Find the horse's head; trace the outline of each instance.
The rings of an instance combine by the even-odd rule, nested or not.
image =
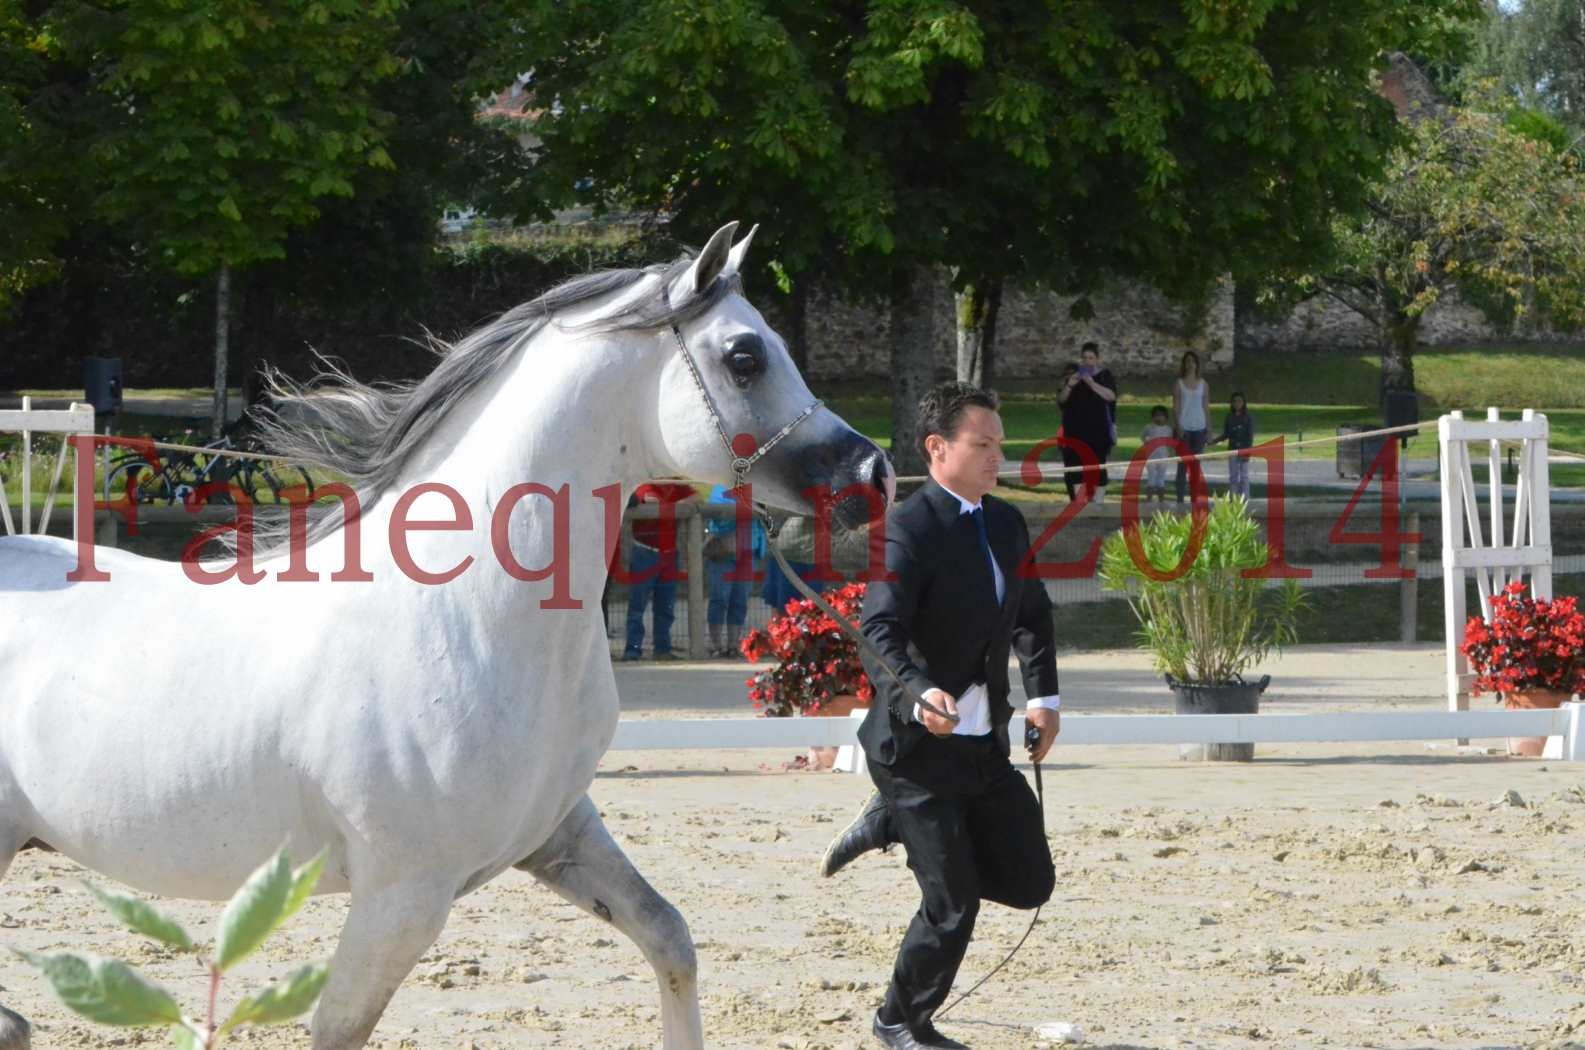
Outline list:
[[[666,294],[676,308],[708,295],[709,305],[677,322],[669,337],[671,355],[662,372],[659,425],[663,453],[680,475],[719,484],[735,483],[734,470],[746,469],[755,499],[793,511],[812,512],[819,493],[840,496],[833,516],[843,527],[860,527],[889,503],[894,493],[894,476],[884,452],[813,398],[788,353],[785,342],[743,296],[738,275],[754,231],[734,245],[735,222],[720,228],[688,267],[672,278]]]

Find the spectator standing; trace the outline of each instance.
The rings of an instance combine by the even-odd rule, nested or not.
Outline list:
[[[705,565],[708,584],[707,620],[710,643],[710,656],[729,657],[738,651],[744,630],[751,579],[730,580],[737,564],[737,543],[735,515],[730,517],[711,517],[706,521]],[[751,520],[751,549],[750,576],[756,575],[754,568],[765,555],[765,534],[758,518]],[[728,486],[718,485],[713,487],[707,502],[735,507],[736,503]]]
[[[1229,457],[1229,495],[1249,498],[1249,458],[1241,452],[1252,447],[1255,430],[1253,420],[1242,392],[1234,392],[1230,399],[1230,411],[1225,418],[1221,434],[1209,443],[1213,445],[1226,441],[1230,449],[1241,454]]]
[[[1058,397],[1062,420],[1062,433],[1065,438],[1082,442],[1093,454],[1096,465],[1082,471],[1083,498],[1103,501],[1109,479],[1105,466],[1114,441],[1113,415],[1117,396],[1116,382],[1109,370],[1101,367],[1099,345],[1090,341],[1082,346],[1080,366],[1062,384]],[[1064,465],[1072,469],[1085,461],[1078,450],[1064,445],[1062,449]],[[1071,470],[1063,475],[1070,499],[1075,497],[1075,473]]]
[[[1189,452],[1196,455],[1204,450],[1208,435],[1209,403],[1208,382],[1201,376],[1199,355],[1190,350],[1181,357],[1180,374],[1174,385],[1172,423],[1176,437],[1187,446]],[[1188,465],[1180,460],[1176,471],[1175,486],[1177,502],[1181,504],[1185,501],[1187,487]]]
[[[823,593],[827,582],[816,575],[814,526],[810,519],[803,517],[793,517],[786,520],[777,532],[776,544],[792,571],[816,593]],[[772,560],[766,563],[762,597],[773,615],[782,613],[790,600],[803,596],[783,573],[778,563]],[[839,536],[832,536],[833,552],[839,542]],[[862,537],[867,541],[867,530]]]
[[[1166,460],[1169,456],[1169,446],[1162,445],[1151,450],[1147,457],[1146,499],[1165,500]],[[1165,406],[1157,405],[1152,408],[1150,423],[1142,430],[1141,441],[1145,445],[1152,441],[1174,437],[1169,420],[1169,412]]]
[[[637,579],[630,585],[623,660],[629,661],[641,658],[645,636],[644,617],[646,608],[652,605],[653,655],[656,660],[678,660],[672,649],[671,631],[675,615],[675,597],[679,575],[675,516],[663,518],[635,518],[632,523],[633,541],[627,571]],[[675,504],[697,496],[692,486],[678,483],[642,484],[629,502],[630,507],[646,503]]]

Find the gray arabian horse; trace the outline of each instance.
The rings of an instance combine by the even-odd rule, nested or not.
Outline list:
[[[813,399],[778,336],[743,297],[738,273],[753,232],[734,245],[735,222],[717,232],[697,257],[666,266],[581,276],[512,311],[449,348],[429,377],[409,387],[373,389],[338,375],[312,391],[294,387],[310,418],[272,425],[273,447],[352,479],[362,516],[320,525],[297,551],[312,579],[285,580],[286,549],[259,557],[260,579],[195,583],[181,566],[107,549],[93,551],[109,582],[67,582],[78,555],[69,542],[37,536],[0,539],[0,674],[0,875],[20,848],[48,848],[146,893],[222,900],[285,841],[298,858],[329,849],[320,892],[350,892],[350,907],[312,1025],[314,1050],[363,1048],[397,987],[441,931],[454,901],[514,865],[621,931],[640,947],[657,975],[667,1050],[702,1047],[694,949],[683,917],[638,874],[609,834],[587,792],[618,723],[618,697],[598,600],[615,537],[606,534],[606,504],[656,476],[731,483],[737,436],[758,500],[809,513],[811,488],[852,489],[835,510],[841,525],[856,526],[892,497],[893,479],[884,453]],[[207,651],[291,653],[264,674],[219,678],[207,661],[148,661],[151,632],[190,631]],[[361,536],[360,566],[349,564],[347,530]]]

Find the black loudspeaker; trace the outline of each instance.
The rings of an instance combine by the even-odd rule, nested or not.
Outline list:
[[[1418,398],[1414,391],[1396,390],[1385,390],[1383,394],[1383,412],[1385,426],[1389,428],[1419,424]],[[1412,433],[1398,435],[1403,445],[1407,445]]]
[[[118,414],[122,406],[121,358],[86,357],[83,364],[83,378],[86,400],[93,405],[97,416]]]

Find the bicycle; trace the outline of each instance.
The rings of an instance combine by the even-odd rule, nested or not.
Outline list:
[[[152,462],[139,451],[128,451],[112,459],[106,487],[114,493],[118,488],[137,504],[190,502],[198,491],[206,485],[221,484],[226,487],[206,492],[207,503],[234,503],[239,495],[249,503],[262,503],[261,491],[267,488],[272,502],[283,503],[292,498],[312,497],[314,482],[306,468],[277,461],[175,450]],[[242,451],[229,435],[201,446],[214,452]],[[190,443],[193,430],[184,430],[182,444]],[[301,488],[302,497],[291,490]]]

